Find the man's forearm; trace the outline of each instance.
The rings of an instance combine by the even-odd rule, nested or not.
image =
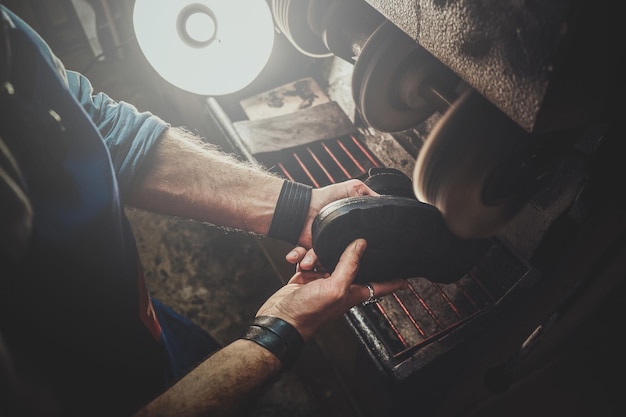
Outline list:
[[[172,128],[167,130],[136,178],[127,200],[130,205],[154,212],[193,219],[223,226],[264,234],[268,231],[283,180],[262,168],[241,162],[201,141],[189,133],[177,128]]]
[[[280,361],[270,352],[251,341],[239,339],[217,352],[153,401],[136,413],[133,417],[154,417],[175,416],[179,417],[212,416],[225,416],[234,415],[256,398],[263,388],[267,386],[267,382],[278,375],[280,371]]]

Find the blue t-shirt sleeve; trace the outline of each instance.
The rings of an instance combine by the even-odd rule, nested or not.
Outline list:
[[[89,80],[80,73],[68,70],[67,77],[69,88],[80,104],[90,117],[100,133],[110,153],[112,162],[116,172],[121,192],[125,194],[129,188],[134,175],[163,132],[170,125],[150,112],[139,112],[136,107],[131,104],[121,101],[115,101],[102,92],[95,93]]]

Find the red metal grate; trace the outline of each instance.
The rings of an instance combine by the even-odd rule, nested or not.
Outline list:
[[[353,135],[349,135],[338,138],[315,142],[307,145],[269,153],[256,155],[256,159],[267,167],[291,180],[308,184],[316,187],[320,187],[353,178],[359,178],[367,174],[368,170],[373,167],[381,167],[381,163],[367,148],[359,138]]]

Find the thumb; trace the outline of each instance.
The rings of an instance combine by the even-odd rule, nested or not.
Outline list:
[[[365,251],[367,244],[365,240],[361,238],[355,240],[349,245],[346,248],[342,254],[331,276],[342,283],[347,286],[351,284],[358,271],[360,259]]]

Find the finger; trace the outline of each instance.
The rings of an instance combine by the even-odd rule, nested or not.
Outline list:
[[[409,284],[407,280],[403,279],[394,279],[394,280],[378,282],[372,282],[362,285],[355,285],[357,294],[355,298],[356,299],[355,304],[362,303],[371,299],[379,299],[396,291],[407,288]],[[369,285],[372,289],[372,292],[370,293]]]
[[[366,184],[362,180],[352,179],[343,183],[347,188],[347,196],[356,196],[371,195],[375,196],[380,195],[373,190]]]
[[[409,284],[407,280],[403,279],[395,279],[393,280],[371,283],[374,289],[375,297],[378,298],[392,293],[401,289],[406,289]]]
[[[364,183],[360,184],[358,184],[354,189],[356,193],[356,195],[367,195],[378,196],[379,194]]]
[[[365,303],[374,301],[375,302],[377,301],[375,288],[373,283],[366,283],[368,284],[354,286],[358,288],[358,296],[355,303],[359,303],[365,305]],[[362,294],[365,292],[365,295]]]
[[[304,270],[315,270],[317,263],[318,259],[317,256],[313,250],[314,249],[309,249],[299,263],[301,269]]]
[[[295,272],[299,272],[308,271],[319,273],[326,273],[330,274],[328,270],[321,265],[322,264],[316,263],[311,269],[310,265],[305,265],[304,267],[299,263],[297,264],[296,265]]]
[[[285,259],[290,263],[295,264],[300,263],[307,253],[307,249],[303,247],[299,246],[298,246],[294,248],[286,255]]]
[[[364,252],[367,245],[364,239],[358,238],[345,248],[331,276],[335,279],[340,281],[343,284],[347,286],[351,284],[355,277],[359,267],[359,261]]]

